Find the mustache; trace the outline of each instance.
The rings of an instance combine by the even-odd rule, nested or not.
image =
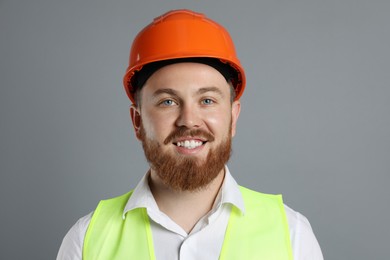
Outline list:
[[[207,139],[209,141],[214,141],[214,135],[204,130],[198,129],[190,129],[192,130],[185,128],[177,128],[169,134],[167,138],[164,140],[164,144],[166,145],[171,142],[172,142],[172,140],[183,137],[199,137]]]

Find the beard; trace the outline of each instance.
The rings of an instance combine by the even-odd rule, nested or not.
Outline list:
[[[171,151],[164,152],[158,142],[148,138],[141,122],[140,131],[140,137],[146,158],[152,168],[165,185],[176,191],[195,191],[204,188],[214,180],[224,168],[230,157],[231,153],[231,147],[232,139],[230,133],[230,129],[227,136],[215,149],[211,149],[204,160],[190,156],[176,155]],[[176,138],[187,136],[205,137],[210,142],[214,141],[214,136],[203,130],[189,130],[185,128],[176,128],[164,141],[164,145],[166,145]]]

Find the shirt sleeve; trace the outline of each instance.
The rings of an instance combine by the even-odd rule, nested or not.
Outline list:
[[[291,241],[294,258],[296,260],[323,260],[323,257],[321,249],[312,229],[310,224],[307,218],[298,212],[293,210],[287,206],[285,206],[285,209],[288,221]]]
[[[87,215],[79,219],[71,228],[67,233],[64,238],[61,245],[56,260],[82,260],[82,251],[85,234],[92,216],[92,212]]]

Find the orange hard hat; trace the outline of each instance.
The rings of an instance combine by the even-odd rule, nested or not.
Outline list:
[[[124,77],[123,81],[127,94],[132,102],[135,103],[134,95],[137,87],[133,79],[134,77],[145,65],[160,61],[194,58],[213,58],[218,60],[234,69],[236,75],[232,82],[236,93],[235,100],[240,99],[245,87],[245,75],[244,70],[237,56],[233,42],[227,30],[217,23],[209,19],[205,15],[188,10],[172,10],[154,19],[154,21],[137,34],[133,42],[130,53],[129,64]]]

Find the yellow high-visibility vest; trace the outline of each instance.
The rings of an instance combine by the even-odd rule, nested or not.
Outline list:
[[[219,259],[224,260],[249,260],[253,259],[268,260],[293,260],[288,224],[281,195],[274,195],[264,194],[240,187],[246,211],[244,215],[233,205]],[[127,259],[142,260],[155,260],[153,241],[149,219],[145,208],[138,208],[127,212],[125,220],[122,218],[124,208],[132,192],[112,199],[101,201],[94,212],[85,237],[83,251],[83,260],[123,260]]]

